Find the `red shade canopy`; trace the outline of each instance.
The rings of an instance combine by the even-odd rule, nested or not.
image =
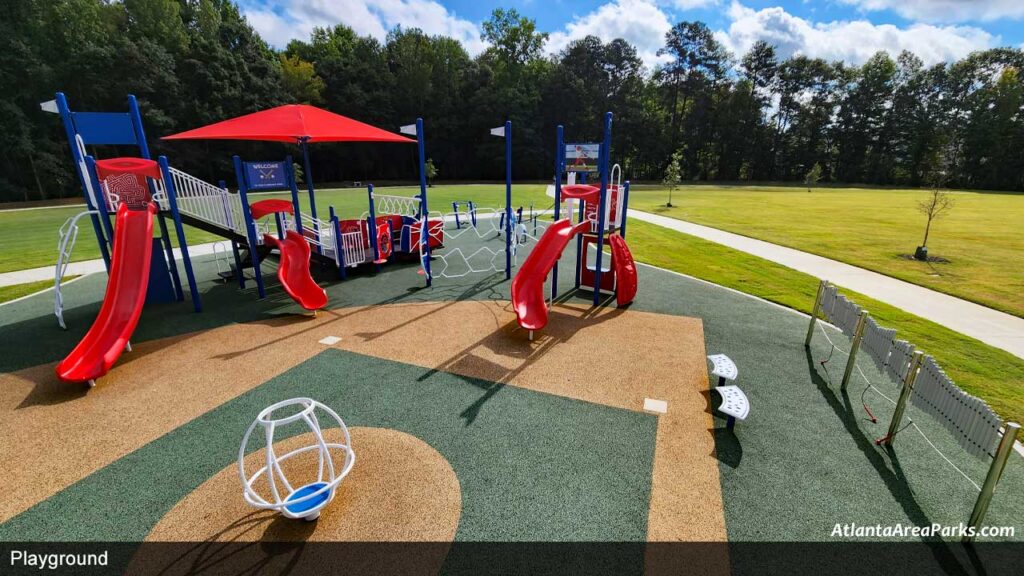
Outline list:
[[[309,142],[396,142],[413,143],[413,140],[310,105],[292,104],[256,112],[165,137],[164,140],[190,139],[218,139],[272,141],[296,143],[304,141]]]

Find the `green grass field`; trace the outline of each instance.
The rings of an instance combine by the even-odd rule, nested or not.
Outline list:
[[[673,196],[673,208],[666,208],[667,189],[640,186],[631,191],[629,207],[706,225],[812,253],[868,269],[1024,317],[1024,203],[1024,194],[971,192],[954,192],[954,207],[946,216],[934,222],[929,240],[930,256],[945,258],[949,263],[923,263],[905,258],[922,240],[926,218],[915,209],[927,191],[844,188],[819,188],[810,193],[799,187],[710,186],[697,185],[678,188]]]
[[[810,314],[819,280],[811,276],[748,254],[651,224],[630,220],[628,238],[631,250],[638,261],[686,274],[757,296]],[[933,355],[954,381],[965,390],[985,400],[1003,417],[1019,422],[1024,421],[1024,360],[944,327],[857,293],[843,290],[844,294],[863,307],[883,326],[897,329],[899,338],[908,340],[927,353]]]
[[[41,281],[0,287],[0,303],[10,301],[37,292],[53,287],[54,283],[53,280],[45,280]],[[69,275],[63,278],[62,285],[71,280],[78,277],[77,275]]]
[[[52,265],[56,262],[59,229],[66,219],[83,210],[84,206],[7,211],[0,212],[0,273]],[[428,208],[450,213],[452,201],[472,200],[480,207],[504,207],[504,185],[460,185],[456,186],[435,186],[428,190]],[[340,218],[358,218],[369,209],[366,188],[318,190],[316,194],[318,216],[326,220],[329,206],[334,206]],[[528,206],[532,201],[538,210],[548,208],[553,200],[545,197],[545,185],[514,185],[513,190],[513,206]],[[91,260],[101,257],[89,222],[83,218],[80,222],[80,233],[71,261]],[[191,246],[224,239],[202,231],[187,227],[186,236]],[[378,188],[378,193],[411,196],[419,192],[417,187]],[[253,196],[258,199],[275,198],[291,198],[287,193]],[[303,210],[307,210],[307,197],[304,193],[299,197]]]

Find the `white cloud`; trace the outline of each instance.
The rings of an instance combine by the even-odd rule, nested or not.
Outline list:
[[[591,35],[595,36],[606,42],[619,38],[623,38],[633,45],[646,65],[651,66],[664,59],[656,55],[657,50],[664,45],[665,34],[672,26],[667,15],[658,8],[652,0],[617,0],[601,6],[596,10],[567,24],[563,30],[552,33],[546,46],[548,51],[554,53],[563,49],[572,41]],[[692,2],[696,0],[675,0],[679,2]]]
[[[444,35],[460,40],[471,55],[482,51],[485,46],[481,40],[478,26],[472,22],[458,17],[435,0],[278,0],[243,9],[243,14],[262,37],[275,47],[282,48],[292,39],[307,40],[314,27],[329,27],[341,23],[347,25],[361,35],[368,35],[383,40],[388,31],[399,25],[405,28],[419,28],[429,35]]]
[[[677,8],[683,10],[687,10],[707,7],[719,4],[721,0],[668,0],[668,3]]]
[[[845,4],[854,5],[865,11],[890,10],[909,19],[930,22],[990,21],[1002,18],[1019,19],[1024,17],[1024,1],[1020,0],[839,0]]]
[[[888,24],[876,25],[864,20],[815,23],[789,14],[782,7],[773,7],[755,11],[734,0],[728,12],[731,23],[728,29],[716,32],[716,37],[738,56],[743,54],[758,40],[764,40],[776,46],[780,57],[798,54],[856,64],[862,63],[879,50],[885,50],[894,56],[904,49],[914,52],[927,64],[958,59],[973,51],[987,48],[998,42],[999,38],[979,28],[966,26],[936,26],[925,24],[913,24],[904,28]]]

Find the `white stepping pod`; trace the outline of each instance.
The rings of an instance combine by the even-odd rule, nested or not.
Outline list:
[[[336,490],[355,462],[348,429],[339,416],[327,406],[308,398],[295,398],[273,404],[261,411],[244,435],[239,451],[238,466],[245,501],[256,508],[274,510],[289,518],[311,520],[318,518],[322,509],[333,500]],[[291,424],[305,424],[314,437],[312,443],[281,455],[276,454],[274,447],[275,431]],[[318,460],[317,474],[314,478],[290,479],[285,476],[281,464],[294,457],[312,451],[316,451]],[[245,460],[250,439],[257,428],[261,428],[265,439],[265,464],[250,475],[246,472]],[[330,443],[325,440],[317,411],[326,415],[341,431],[344,443]],[[256,483],[264,476],[266,488],[256,489]]]

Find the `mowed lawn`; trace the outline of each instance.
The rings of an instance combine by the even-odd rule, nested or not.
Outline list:
[[[57,259],[59,230],[66,219],[85,209],[84,205],[76,207],[0,211],[0,273],[54,265]],[[453,201],[471,200],[479,207],[499,208],[504,206],[505,189],[503,185],[480,185],[436,186],[428,189],[428,208],[432,211],[451,212]],[[329,206],[334,206],[340,218],[358,218],[368,211],[368,197],[366,188],[316,190],[317,216],[327,221]],[[513,190],[513,206],[528,208],[531,202],[540,210],[549,208],[553,201],[545,196],[545,185],[514,185]],[[81,219],[80,234],[73,253],[72,261],[90,260],[101,257],[89,219]],[[185,235],[190,245],[218,241],[224,238],[188,227]],[[412,196],[418,193],[418,187],[377,188],[377,193],[404,196]],[[253,195],[251,201],[275,197],[290,198],[290,194]],[[303,190],[299,197],[304,211],[308,211],[308,197]]]
[[[680,187],[673,196],[673,209],[665,206],[669,192],[661,188],[639,186],[631,190],[630,207],[713,227],[824,256],[875,271],[1024,317],[1024,194],[972,192],[953,192],[954,206],[948,214],[933,223],[928,243],[930,255],[947,259],[950,263],[924,263],[904,258],[922,241],[926,218],[916,210],[917,204],[928,195],[928,191],[845,188],[819,188],[809,193],[802,187],[773,187],[696,185]]]

